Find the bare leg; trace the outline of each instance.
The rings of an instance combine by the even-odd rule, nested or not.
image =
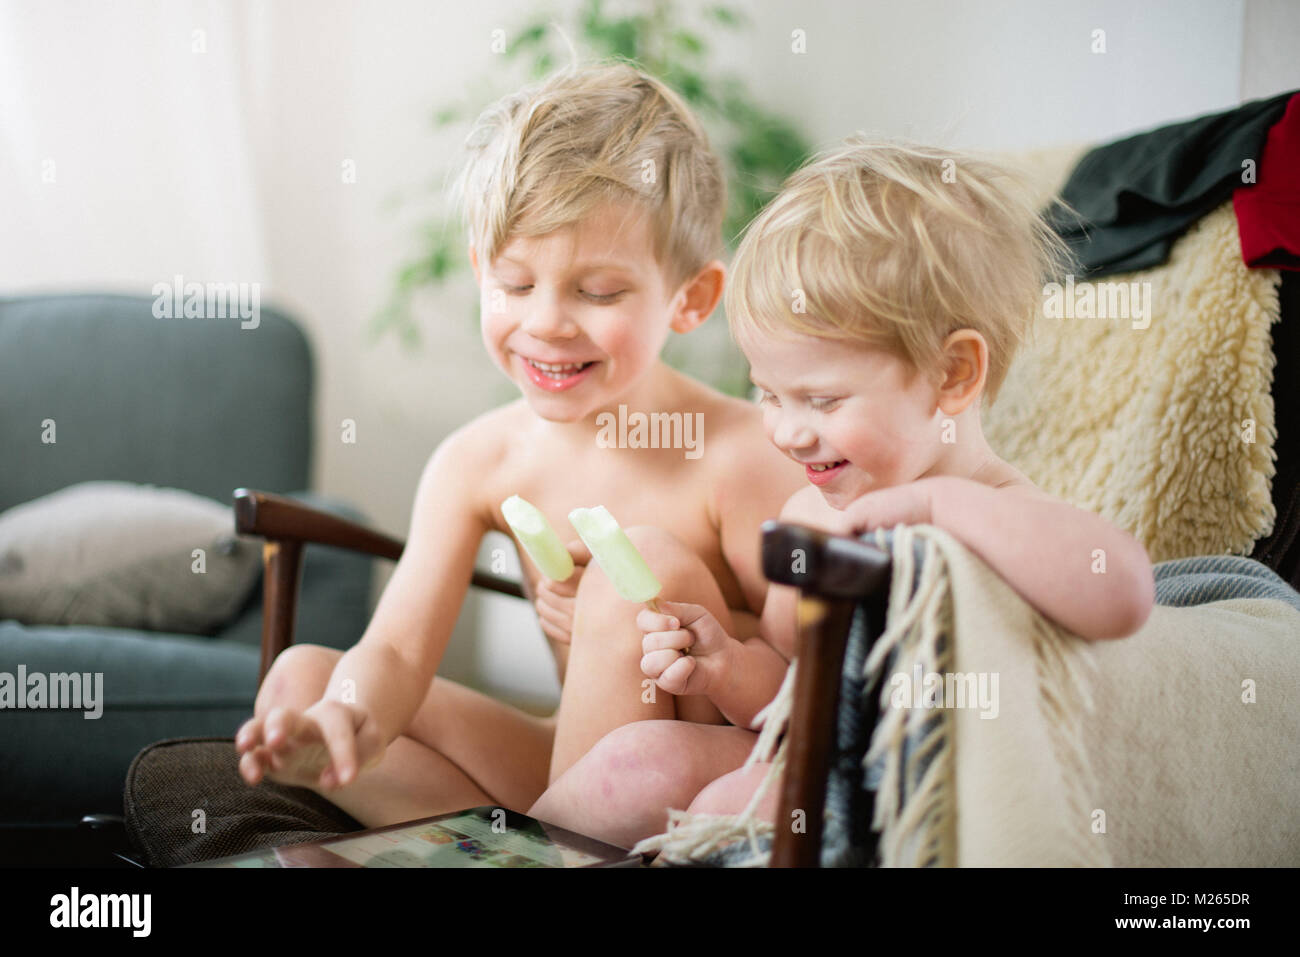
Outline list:
[[[380,762],[343,788],[316,791],[370,828],[480,805],[496,805],[519,811],[528,807],[546,787],[554,720],[535,717],[446,679],[436,678],[407,730],[390,744]],[[275,706],[304,710],[320,699],[342,652],[314,645],[297,645],[278,657],[258,694],[254,715],[263,716]]]
[[[771,766],[767,763],[757,763],[747,769],[737,769],[714,780],[700,791],[687,809],[690,813],[729,815],[739,815],[749,803],[755,792],[766,777]],[[778,813],[780,782],[775,780],[768,786],[755,811],[756,816],[772,822]]]
[[[553,783],[608,732],[632,722],[674,718],[717,725],[725,722],[717,708],[703,695],[676,697],[655,687],[641,671],[642,635],[634,621],[642,606],[622,599],[597,564],[587,567],[578,586],[571,643],[564,688],[556,717],[554,749],[551,756],[550,779]],[[626,531],[662,585],[664,598],[706,606],[730,634],[732,627],[731,613],[705,562],[669,533],[650,527],[632,527]]]
[[[674,720],[652,720],[629,723],[609,733],[558,778],[529,810],[531,816],[628,848],[644,838],[664,831],[669,807],[686,808],[694,796],[713,780],[744,763],[758,735],[730,725],[714,726]]]

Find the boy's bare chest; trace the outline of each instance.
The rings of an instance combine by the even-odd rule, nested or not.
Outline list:
[[[596,449],[584,453],[556,454],[546,461],[523,457],[505,461],[486,479],[484,490],[491,505],[494,527],[510,534],[500,513],[499,502],[516,493],[540,508],[565,542],[579,538],[568,520],[568,513],[579,507],[605,506],[624,528],[648,524],[670,532],[703,559],[713,573],[731,607],[744,607],[744,595],[724,556],[715,517],[710,515],[711,477],[701,460],[684,460],[680,453],[665,455],[666,450]]]
[[[534,459],[503,462],[490,481],[493,499],[517,493],[541,509],[564,540],[578,538],[567,517],[574,508],[604,505],[623,526],[652,525],[668,530],[684,541],[706,549],[711,540],[716,550],[721,551],[707,508],[711,491],[708,473],[698,462],[668,461],[663,456],[639,455],[635,451],[610,449],[580,454],[560,454],[545,462]],[[493,518],[499,530],[506,531],[497,500]]]

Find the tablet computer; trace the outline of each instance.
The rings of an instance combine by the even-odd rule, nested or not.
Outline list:
[[[360,831],[312,842],[261,849],[251,852],[182,866],[188,867],[251,868],[470,868],[641,867],[641,858],[629,851],[504,808],[484,806],[375,829]]]

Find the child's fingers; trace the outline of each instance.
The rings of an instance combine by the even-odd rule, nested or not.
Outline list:
[[[665,614],[676,618],[681,624],[673,627],[691,628],[696,627],[719,627],[712,613],[704,606],[692,603],[657,600],[657,604]]]
[[[559,607],[539,599],[535,604],[535,610],[538,616],[539,623],[547,637],[567,644],[571,642],[572,619],[570,610]]]
[[[250,750],[242,754],[238,763],[240,775],[249,786],[256,786],[261,780],[264,772],[255,750]]]
[[[579,538],[571,541],[565,545],[579,571],[585,566],[591,563],[592,559],[591,553],[583,541]]]
[[[256,785],[270,773],[272,754],[265,746],[257,746],[241,757],[239,766],[241,774],[250,785]]]
[[[254,716],[243,723],[238,730],[235,739],[236,751],[242,755],[262,742],[263,721],[261,717]]]
[[[552,591],[539,591],[534,603],[538,607],[545,607],[553,612],[562,614],[573,607],[574,603],[573,599],[558,595]]]
[[[585,566],[575,563],[575,569],[568,579],[561,581],[557,581],[541,578],[540,584],[548,591],[557,596],[571,600],[576,594]],[[539,595],[542,590],[539,586]]]
[[[642,637],[643,653],[647,654],[661,650],[674,650],[682,652],[686,652],[694,642],[694,636],[686,630],[679,629],[674,631],[649,632]]]
[[[534,604],[536,612],[540,620],[558,628],[567,629],[571,618],[564,610],[540,598]]]
[[[671,650],[660,650],[643,655],[640,664],[642,673],[658,681],[662,675],[673,663],[681,658],[680,654]]]
[[[273,752],[289,746],[303,729],[303,717],[301,712],[288,708],[280,707],[271,710],[267,715],[263,728],[262,743]]]
[[[349,783],[355,776],[358,767],[354,721],[353,715],[347,708],[336,704],[332,707],[323,707],[316,716],[321,738],[330,756],[331,764],[322,775],[321,787],[330,787]],[[327,783],[327,778],[333,778],[334,784]]]
[[[694,674],[697,663],[696,659],[689,656],[684,657],[678,656],[674,662],[665,668],[656,682],[657,686],[668,693],[676,695],[682,695],[689,693],[690,678]]]
[[[539,619],[539,623],[544,634],[548,638],[564,644],[571,644],[571,633],[566,629],[555,625],[543,619]]]
[[[649,633],[654,632],[665,632],[674,631],[682,627],[678,618],[672,614],[659,613],[643,607],[638,613],[635,622],[639,630]]]

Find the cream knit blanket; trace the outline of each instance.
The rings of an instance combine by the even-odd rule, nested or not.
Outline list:
[[[1260,598],[1222,600],[1189,607],[1157,606],[1141,631],[1122,641],[1089,643],[1064,632],[1030,607],[978,557],[940,528],[894,528],[889,622],[867,663],[867,673],[878,671],[892,648],[898,654],[884,683],[883,705],[890,702],[892,675],[935,672],[997,676],[996,708],[956,707],[885,707],[865,763],[884,755],[885,774],[878,791],[875,822],[884,866],[931,864],[973,866],[1251,866],[1300,864],[1300,610],[1280,600]],[[739,866],[764,866],[771,827],[753,816],[761,791],[742,815],[727,818],[670,811],[668,831],[639,843],[637,851],[660,851],[661,862],[701,861],[742,840],[750,850]],[[773,786],[784,766],[785,743],[772,749],[788,718],[792,683],[788,674],[749,761],[773,760],[765,787]],[[919,782],[896,801],[899,780],[916,781],[918,760],[933,755]],[[925,559],[917,570],[911,557],[913,535],[924,543]],[[920,726],[937,713],[941,728],[925,736]],[[938,635],[956,636],[941,654]],[[905,738],[916,743],[903,765]]]

